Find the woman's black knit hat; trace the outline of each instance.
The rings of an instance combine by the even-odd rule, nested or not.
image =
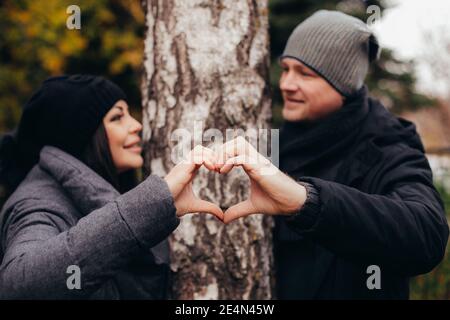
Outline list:
[[[52,145],[79,158],[100,124],[104,116],[118,100],[126,99],[125,93],[114,83],[102,77],[87,75],[67,75],[48,78],[33,95],[23,108],[22,116],[18,127],[13,133],[5,135],[0,142],[0,183],[5,184],[8,189],[15,189],[39,158],[40,151],[44,145]]]

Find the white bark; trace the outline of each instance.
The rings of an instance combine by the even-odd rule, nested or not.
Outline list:
[[[247,0],[232,1],[228,0],[205,1],[197,0],[145,0],[144,4],[147,29],[145,43],[144,77],[142,82],[144,138],[146,144],[145,165],[146,174],[152,173],[163,176],[172,168],[171,152],[177,143],[169,140],[174,129],[184,128],[193,132],[195,121],[202,121],[203,129],[216,128],[225,136],[226,129],[239,128],[246,130],[252,128],[267,128],[271,116],[268,77],[269,54],[267,1]],[[271,220],[260,215],[255,215],[226,226],[216,221],[213,217],[202,215],[186,215],[171,238],[172,266],[174,273],[173,298],[194,299],[266,299],[272,297],[272,269]],[[221,176],[201,170],[194,182],[194,191],[202,198],[226,208],[244,199],[248,193],[248,180],[241,170],[235,169],[226,176]],[[200,135],[190,147],[202,142]]]

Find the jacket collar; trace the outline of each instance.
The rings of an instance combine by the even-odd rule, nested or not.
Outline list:
[[[72,200],[74,205],[80,212],[84,216],[97,209],[116,199],[120,194],[112,185],[78,159],[56,147],[50,146],[44,146],[40,153],[39,167],[51,175],[62,187]],[[151,253],[153,261],[157,264],[169,264],[169,259],[168,252],[169,252],[167,240],[144,252]]]
[[[81,213],[85,215],[113,200],[121,194],[108,182],[78,159],[56,147],[50,146],[44,146],[40,153],[40,157],[39,164],[40,168],[48,173],[58,182],[73,201],[74,204]]]

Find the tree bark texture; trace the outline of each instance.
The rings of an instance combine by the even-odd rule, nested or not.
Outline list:
[[[144,175],[153,174],[164,176],[174,165],[171,155],[176,145],[170,136],[176,129],[183,128],[195,133],[195,123],[202,123],[203,131],[216,127],[226,137],[226,129],[253,129],[268,128],[271,115],[268,72],[269,64],[268,15],[267,0],[143,0],[146,17],[144,75],[142,80],[143,134],[145,156]],[[184,216],[179,227],[171,237],[171,268],[173,272],[173,299],[272,299],[273,281],[271,219],[260,215],[253,215],[225,226],[210,215],[196,214]],[[245,199],[248,195],[249,181],[242,169],[236,168],[225,176],[208,172],[202,168],[193,183],[194,191],[200,198],[216,203],[224,209]],[[197,144],[208,145],[202,136],[197,134],[189,148]]]

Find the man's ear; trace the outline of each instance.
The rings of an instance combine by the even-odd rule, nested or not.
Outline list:
[[[381,51],[380,48],[377,38],[372,34],[369,38],[368,41],[368,49],[369,63],[373,62],[373,61],[378,59]]]
[[[341,94],[340,95],[342,99],[341,102],[342,102],[341,107],[342,107],[346,104],[347,98],[347,97]]]

